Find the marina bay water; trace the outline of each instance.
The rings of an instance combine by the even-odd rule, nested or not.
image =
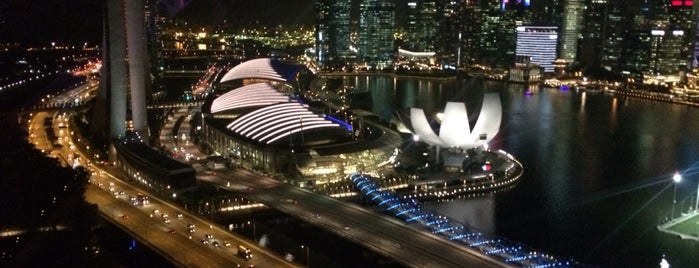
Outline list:
[[[491,148],[505,150],[520,160],[524,167],[524,175],[515,187],[507,191],[474,198],[462,197],[426,202],[425,207],[479,229],[515,240],[555,255],[571,257],[586,264],[604,267],[657,267],[664,255],[673,267],[699,267],[699,243],[687,241],[658,232],[656,226],[671,214],[674,186],[671,177],[675,170],[686,170],[699,162],[699,108],[655,101],[533,86],[475,79],[436,80],[382,76],[349,76],[342,79],[358,91],[371,95],[372,102],[366,108],[388,120],[396,112],[404,114],[411,107],[422,107],[428,115],[440,111],[447,101],[465,101],[470,114],[477,113],[484,91],[500,92],[503,108],[501,131],[491,144]],[[677,186],[676,216],[687,211],[694,202],[699,175],[689,176]],[[533,95],[524,94],[528,88]]]
[[[358,94],[358,106],[375,113],[388,121],[395,113],[406,115],[410,107],[422,107],[428,116],[442,110],[447,101],[465,101],[473,124],[473,114],[480,110],[480,102],[484,91],[499,91],[503,107],[503,119],[500,132],[491,144],[492,148],[505,150],[515,156],[524,165],[524,173],[518,184],[509,190],[479,197],[460,197],[424,202],[424,207],[478,229],[524,243],[536,249],[598,267],[658,267],[663,255],[673,267],[699,267],[699,243],[680,239],[657,231],[656,226],[671,214],[674,188],[671,178],[675,170],[683,171],[699,163],[699,108],[643,99],[619,97],[550,88],[528,87],[524,85],[468,78],[440,80],[369,75],[341,77],[346,85],[353,86]],[[222,225],[239,224],[236,231],[259,239],[262,233],[268,236],[272,248],[278,247],[281,253],[290,250],[303,264],[304,252],[299,245],[309,243],[311,264],[348,267],[386,263],[382,258],[301,221],[276,214],[270,217],[253,220],[258,225],[243,225],[250,220],[223,220]],[[676,216],[687,211],[694,202],[699,175],[687,176],[677,186]],[[188,87],[189,82],[168,79],[168,88]],[[283,230],[294,230],[295,237],[285,237]],[[525,95],[526,89],[532,89],[533,95]],[[331,239],[333,247],[325,247]]]

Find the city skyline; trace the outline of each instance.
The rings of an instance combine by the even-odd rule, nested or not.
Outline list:
[[[146,244],[168,261],[185,266],[364,267],[447,267],[554,266],[651,267],[662,261],[677,267],[697,267],[699,194],[699,72],[690,70],[699,34],[693,1],[651,0],[648,9],[629,9],[610,0],[531,1],[538,9],[529,9],[525,1],[381,1],[377,0],[253,2],[214,0],[164,0],[160,13],[146,0],[100,1],[67,18],[83,1],[68,0],[65,6],[0,3],[0,44],[0,62],[11,72],[0,81],[1,100],[13,106],[0,123],[16,125],[7,141],[21,145],[0,161],[8,204],[23,204],[22,198],[33,198],[24,217],[23,205],[0,209],[7,220],[0,220],[2,264],[42,263],[50,258],[32,260],[33,251],[59,246],[63,260],[74,254],[115,264],[141,263],[136,254]],[[275,26],[306,22],[315,27],[283,28],[239,30],[234,25]],[[108,225],[129,232],[118,239],[95,238]],[[54,18],[36,19],[22,27],[22,14],[52,14]],[[592,76],[592,67],[620,75],[614,80]],[[65,234],[77,240],[63,249],[61,242],[43,242]],[[41,167],[36,170],[20,155],[33,155]],[[76,47],[49,49],[52,43],[74,42]],[[87,209],[80,203],[93,204],[89,216],[70,208]],[[118,250],[122,256],[108,260],[102,256]],[[44,166],[66,170],[55,177]],[[211,23],[230,25],[205,29],[198,26]],[[540,26],[555,20],[558,26]],[[58,183],[59,177],[75,184]]]

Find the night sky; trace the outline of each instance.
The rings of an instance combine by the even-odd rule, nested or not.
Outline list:
[[[13,43],[17,42],[28,45],[47,45],[51,42],[78,44],[85,42],[93,45],[98,44],[101,39],[102,25],[101,9],[102,1],[94,0],[63,0],[59,1],[47,0],[0,0],[0,43]]]
[[[102,10],[103,0],[0,0],[0,43],[13,43],[18,42],[25,45],[40,46],[47,46],[53,41],[62,44],[68,43],[75,44],[81,44],[86,41],[90,44],[101,44],[102,22]],[[313,0],[164,0],[162,6],[163,14],[183,19],[201,25],[207,25],[219,23],[225,20],[234,24],[249,25],[257,20],[266,25],[289,24],[302,24],[311,25],[314,19],[313,12]]]

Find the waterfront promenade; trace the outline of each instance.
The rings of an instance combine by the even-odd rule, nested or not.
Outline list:
[[[659,231],[672,235],[676,235],[682,239],[693,240],[699,243],[699,210],[695,210],[688,213],[684,213],[679,217],[671,220],[666,223],[662,224],[657,227]]]

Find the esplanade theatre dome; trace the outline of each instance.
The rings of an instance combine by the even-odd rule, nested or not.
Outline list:
[[[363,132],[382,133],[365,124],[342,108],[309,98],[308,89],[315,75],[304,66],[292,64],[267,58],[262,58],[243,62],[225,72],[202,107],[202,130],[204,141],[214,153],[231,158],[235,164],[274,174],[291,172],[306,177],[319,175],[354,171],[356,167],[346,168],[354,154],[368,153],[372,148],[363,144]]]
[[[310,104],[305,102],[296,94],[300,76],[306,68],[299,65],[293,65],[270,59],[264,58],[244,62],[229,70],[221,79],[219,83],[234,83],[243,84],[213,98],[205,105],[205,109],[221,128],[240,139],[261,146],[280,146],[285,147],[309,144],[320,144],[332,142],[347,136],[352,127],[341,120],[324,113],[321,107],[314,107]]]

